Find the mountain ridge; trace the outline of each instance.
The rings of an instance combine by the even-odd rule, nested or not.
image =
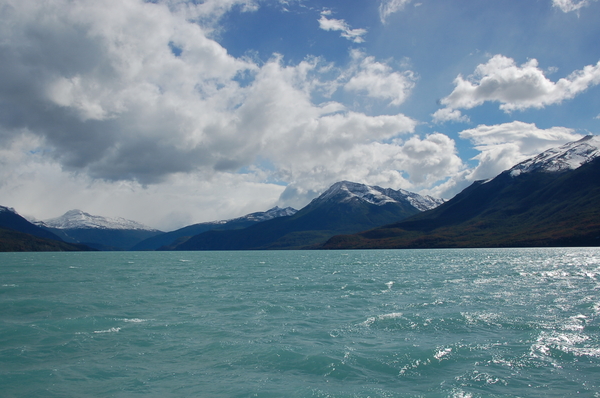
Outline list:
[[[94,229],[110,229],[133,230],[158,231],[158,230],[145,225],[138,222],[119,217],[108,217],[93,215],[77,209],[73,209],[68,211],[61,216],[45,220],[38,222],[38,225],[54,229],[83,229],[87,228]]]
[[[514,177],[521,174],[535,171],[554,172],[573,170],[592,160],[600,156],[600,136],[588,135],[579,140],[568,143],[556,148],[552,148],[543,152],[536,156],[519,163],[508,170],[509,174]]]
[[[593,136],[546,151],[503,172],[491,180],[477,181],[450,200],[436,208],[401,221],[357,234],[334,236],[323,245],[323,249],[412,248],[459,247],[504,247],[580,245],[587,246],[600,246],[600,158],[599,154],[600,139]]]
[[[411,204],[411,200],[423,198],[420,203],[436,202],[430,206],[439,204],[432,198],[428,200],[415,193],[409,200],[399,191],[345,181],[336,183],[292,216],[282,217],[257,224],[241,230],[227,231],[206,231],[168,249],[181,250],[242,250],[307,248],[322,243],[329,237],[345,231],[359,231],[388,223],[393,220],[400,220],[421,211]],[[393,199],[390,195],[396,195],[398,199]],[[388,195],[381,193],[386,191]]]
[[[88,247],[83,245],[76,245],[65,242],[58,236],[49,231],[34,224],[18,214],[15,209],[3,206],[0,206],[0,251],[6,252],[27,251],[87,251],[92,250]]]
[[[243,216],[225,220],[199,223],[183,227],[179,229],[148,238],[136,244],[131,250],[139,251],[152,250],[156,250],[160,248],[170,248],[175,242],[180,243],[190,237],[211,230],[219,230],[240,229],[248,227],[256,223],[267,221],[280,217],[291,216],[298,211],[290,207],[282,208],[276,206],[264,212],[254,212]]]

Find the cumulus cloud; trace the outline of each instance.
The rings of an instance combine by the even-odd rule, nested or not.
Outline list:
[[[417,122],[402,114],[371,115],[349,110],[340,102],[315,103],[312,95],[320,91],[330,94],[341,88],[400,105],[415,84],[411,72],[395,72],[390,66],[357,52],[348,68],[335,68],[314,57],[290,66],[278,55],[260,65],[247,59],[234,57],[209,36],[211,28],[197,22],[202,16],[219,15],[236,5],[250,12],[257,3],[249,0],[207,1],[197,4],[178,1],[106,0],[90,2],[15,0],[4,0],[0,20],[0,141],[3,145],[2,164],[0,201],[19,209],[25,198],[48,198],[46,208],[79,207],[78,201],[94,204],[84,210],[110,216],[127,216],[113,211],[115,201],[142,222],[163,228],[172,227],[165,219],[196,222],[265,209],[276,202],[284,187],[266,181],[289,183],[306,192],[346,176],[409,185],[414,183],[398,170],[408,170],[422,160],[406,156],[398,163],[404,147],[388,143],[414,131]],[[150,211],[152,199],[164,207],[187,209],[168,218],[163,210],[151,219],[140,210]],[[438,172],[419,167],[407,172],[410,178],[425,184]],[[220,194],[225,205],[209,215],[204,198],[214,198]],[[39,217],[42,205],[28,202],[28,207]],[[65,190],[73,192],[69,200],[57,205]],[[364,168],[364,156],[375,159],[374,166]],[[53,187],[62,187],[59,194],[43,194]],[[383,166],[393,164],[398,168],[388,173]],[[423,141],[435,142],[434,136]]]
[[[12,38],[0,44],[3,61],[0,99],[2,106],[0,122],[5,134],[16,134],[24,128],[43,138],[51,155],[67,169],[85,172],[96,178],[154,183],[173,173],[233,171],[252,163],[257,156],[278,158],[284,147],[295,153],[298,147],[314,153],[325,144],[345,149],[366,139],[378,139],[412,131],[415,122],[402,115],[373,117],[347,112],[340,103],[312,104],[311,92],[322,84],[315,59],[292,66],[284,66],[279,56],[261,66],[230,56],[219,44],[207,37],[199,25],[190,23],[164,5],[133,0],[66,4],[66,0],[55,0],[50,2],[14,1],[3,15],[3,36]],[[357,72],[363,74],[349,85],[359,89],[361,80],[372,75],[402,84],[401,77],[369,58]],[[250,84],[241,87],[238,77],[250,78]],[[389,93],[370,91],[369,95],[389,97]],[[378,67],[386,70],[378,72],[371,70]],[[390,99],[397,104],[401,97]]]
[[[381,0],[379,7],[379,11],[381,22],[385,24],[388,17],[392,14],[402,10],[408,4],[413,0]]]
[[[313,167],[304,167],[296,171],[294,181],[287,186],[281,197],[282,205],[297,206],[300,202],[305,203],[327,188],[330,184],[343,179],[386,187],[393,187],[416,191],[428,188],[438,181],[446,179],[464,169],[462,161],[458,156],[454,141],[446,135],[435,133],[428,135],[422,139],[417,136],[412,136],[406,140],[396,139],[389,143],[374,142],[355,146],[350,150],[344,152],[326,167],[321,167],[317,164],[309,164]]]
[[[432,115],[434,123],[453,122],[469,122],[470,120],[467,115],[462,115],[461,111],[459,110],[448,108],[443,108],[438,110]]]
[[[380,62],[376,62],[374,57],[365,56],[363,53],[357,50],[353,50],[351,54],[354,64],[352,71],[352,76],[344,85],[345,90],[365,93],[369,97],[389,100],[391,105],[399,105],[404,102],[415,85],[416,77],[412,71],[408,71],[401,73],[393,71],[389,65]]]
[[[6,132],[16,132],[26,128],[44,138],[47,145],[53,149],[52,154],[65,168],[85,171],[96,177],[110,179],[136,179],[143,182],[153,182],[170,173],[190,171],[202,166],[210,166],[219,155],[205,146],[195,145],[235,104],[240,87],[234,78],[240,74],[253,72],[256,66],[229,56],[223,48],[207,37],[198,25],[187,23],[163,5],[138,1],[75,3],[58,1],[48,2],[12,2],[3,15],[2,37],[12,37],[0,45],[3,60],[0,87],[0,123]],[[181,49],[179,57],[171,51],[171,42]]]
[[[471,141],[475,148],[480,153],[471,160],[477,161],[473,167],[464,167],[451,175],[445,180],[440,179],[438,183],[420,192],[438,197],[451,198],[457,194],[477,180],[486,180],[494,177],[522,161],[534,156],[548,149],[581,139],[581,135],[575,133],[572,129],[561,127],[554,127],[546,129],[540,129],[536,125],[517,121],[496,125],[480,125],[475,128],[464,130],[459,133],[460,138]]]
[[[553,6],[558,8],[565,13],[579,10],[580,9],[589,6],[591,2],[596,0],[552,0]]]
[[[563,127],[554,127],[547,129],[539,129],[536,125],[517,121],[491,126],[481,125],[473,129],[465,130],[459,133],[461,138],[470,140],[481,153],[474,158],[480,162],[470,175],[470,180],[477,180],[491,178],[524,160],[548,149],[559,146],[568,142],[575,141],[583,137],[571,129]]]
[[[84,173],[65,173],[60,164],[43,154],[43,142],[38,137],[28,132],[0,146],[0,203],[14,207],[20,214],[40,219],[45,219],[59,216],[76,207],[92,214],[114,217],[125,217],[165,231],[172,230],[198,222],[231,218],[257,211],[263,211],[275,205],[284,187],[263,181],[260,175],[253,175],[229,173],[216,173],[209,178],[191,173],[179,173],[168,176],[162,182],[144,186],[135,181],[110,181],[92,178]]]
[[[251,12],[259,9],[259,0],[204,0],[200,2],[185,0],[160,0],[155,2],[159,2],[168,6],[170,10],[184,16],[187,20],[200,22],[204,28],[214,29],[218,27],[218,22],[222,16],[235,7],[239,9],[243,12]]]
[[[352,29],[346,21],[337,19],[330,19],[326,17],[332,14],[330,11],[323,11],[319,20],[319,25],[321,29],[328,31],[342,31],[341,36],[355,43],[362,43],[365,41],[363,37],[367,32],[367,30],[358,28],[359,29]]]
[[[548,105],[557,104],[574,97],[591,87],[600,83],[600,61],[595,65],[588,65],[564,78],[559,79],[556,83],[549,80],[538,66],[537,60],[532,59],[518,67],[513,59],[500,55],[495,55],[487,63],[478,65],[474,74],[466,79],[459,75],[455,80],[456,87],[450,95],[441,100],[442,104],[451,109],[463,108],[468,109],[481,105],[486,101],[492,101],[501,103],[500,108],[507,112],[532,108],[542,108]]]

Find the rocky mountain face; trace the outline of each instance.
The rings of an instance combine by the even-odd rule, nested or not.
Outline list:
[[[513,167],[491,180],[476,182],[452,199],[436,208],[405,220],[358,234],[332,237],[323,247],[330,249],[353,248],[412,248],[457,247],[594,246],[600,246],[600,137],[589,136],[579,141],[546,151]]]
[[[231,231],[208,231],[192,237],[171,248],[178,250],[236,250],[305,248],[320,244],[333,235],[341,233],[357,232],[403,219],[427,209],[433,208],[443,202],[438,200],[405,191],[399,191],[345,181],[335,184],[305,207],[293,215],[262,222],[244,229]]]

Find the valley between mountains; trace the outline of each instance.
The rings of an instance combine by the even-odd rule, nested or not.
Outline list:
[[[94,216],[79,210],[72,210],[57,218],[39,222],[31,222],[22,217],[13,209],[0,206],[0,251],[108,250],[253,250],[296,249],[366,249],[492,247],[600,246],[600,137],[591,135],[578,141],[548,150],[505,171],[491,180],[475,182],[452,199],[446,201],[410,192],[344,181],[336,183],[300,210],[279,207],[233,219],[195,224],[170,232],[159,231],[130,220]]]

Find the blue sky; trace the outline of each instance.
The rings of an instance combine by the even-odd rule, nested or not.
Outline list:
[[[72,2],[65,0],[0,0],[0,203],[39,219],[52,218],[76,207],[94,214],[130,218],[166,230],[197,222],[234,217],[279,205],[300,208],[334,182],[344,179],[449,198],[478,179],[489,178],[536,153],[600,131],[600,2],[596,0],[456,1],[371,0],[321,1],[297,0],[154,0],[105,0]]]

